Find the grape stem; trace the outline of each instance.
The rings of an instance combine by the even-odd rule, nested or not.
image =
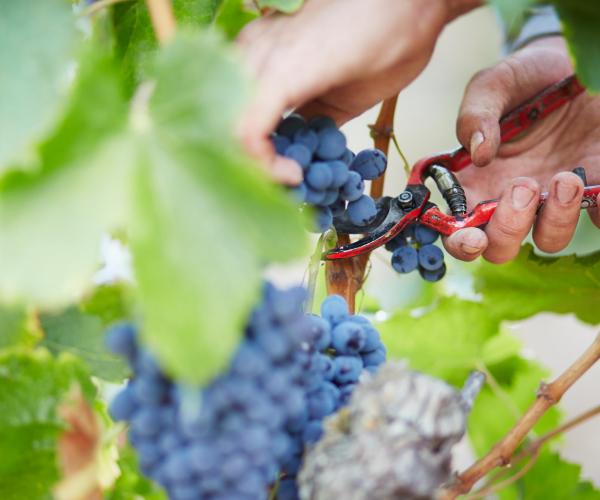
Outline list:
[[[353,258],[328,261],[326,265],[326,274],[327,290],[329,294],[338,294],[345,298],[349,306],[351,313],[355,313],[356,305],[356,294],[362,287],[365,280],[365,273],[370,254],[366,253]],[[390,141],[393,135],[393,127],[394,117],[398,95],[383,101],[376,123],[370,126],[372,136],[374,140],[374,146],[383,152],[387,156],[389,152]],[[370,193],[373,198],[380,198],[383,194],[385,171],[382,176],[372,181]],[[349,235],[340,234],[338,240],[338,246],[351,243]]]
[[[175,18],[170,0],[145,0],[151,19],[154,31],[159,42],[163,44],[170,40],[175,35],[176,29],[176,23]]]
[[[453,482],[441,490],[438,498],[445,500],[450,500],[469,492],[475,483],[496,467],[504,467],[512,463],[513,454],[519,445],[541,418],[550,408],[558,403],[567,390],[600,359],[600,333],[595,340],[577,360],[558,377],[552,382],[548,384],[542,382],[535,401],[515,425],[500,442],[495,445],[489,453],[457,476]],[[583,417],[588,418],[583,415],[580,419],[573,423],[568,428],[581,422]],[[546,440],[540,443],[538,447],[553,436],[545,435]],[[558,428],[556,434],[565,430]],[[537,441],[534,441],[526,450],[530,448]]]

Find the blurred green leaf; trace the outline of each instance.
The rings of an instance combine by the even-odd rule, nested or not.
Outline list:
[[[541,312],[552,312],[564,314],[573,313],[581,320],[591,324],[600,323],[600,309],[596,306],[600,301],[600,251],[585,257],[569,256],[554,258],[539,256],[535,254],[531,245],[525,245],[516,259],[509,263],[501,265],[482,263],[475,273],[476,281],[476,288],[483,296],[485,306],[489,313],[499,318],[511,320],[523,319]]]
[[[23,155],[34,142],[40,139],[57,118],[62,104],[62,98],[67,90],[70,67],[77,49],[74,19],[69,3],[62,0],[32,0],[26,1],[4,1],[0,7],[0,46],[2,50],[0,57],[0,158],[0,172],[18,156]]]
[[[30,347],[34,345],[40,334],[36,329],[32,317],[23,307],[15,306],[4,306],[0,305],[0,349],[15,347]]]
[[[247,9],[244,0],[223,0],[217,12],[215,19],[215,25],[221,29],[229,39],[234,39],[243,27],[250,22],[258,17],[258,13]]]
[[[57,407],[74,387],[79,385],[87,396],[91,396],[94,391],[85,372],[77,361],[71,357],[52,358],[45,350],[39,350],[33,353],[23,353],[15,352],[0,354],[0,448],[0,496],[3,500],[44,499],[52,499],[51,490],[59,476],[56,451],[57,439],[64,428],[64,424],[56,413]]]
[[[402,311],[395,314],[388,320],[377,325],[391,358],[405,358],[410,361],[411,367],[445,379],[460,385],[471,370],[483,361],[486,343],[499,332],[499,321],[489,316],[484,305],[451,297],[445,297],[432,307],[421,314],[407,311]]]
[[[487,0],[497,11],[503,23],[508,36],[512,38],[517,36],[525,19],[528,9],[538,1],[536,0]]]

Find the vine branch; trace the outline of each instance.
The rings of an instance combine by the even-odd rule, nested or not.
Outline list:
[[[439,497],[444,500],[451,500],[462,494],[468,493],[474,484],[494,468],[505,466],[511,463],[511,458],[518,446],[544,414],[553,406],[557,404],[568,389],[600,359],[600,334],[595,340],[577,360],[550,384],[542,383],[539,390],[535,401],[515,425],[500,442],[496,444],[490,452],[462,473],[458,475],[454,482],[442,491]]]
[[[156,36],[159,42],[163,44],[170,40],[174,35],[176,31],[176,23],[171,2],[170,0],[145,0]]]
[[[327,290],[329,294],[339,294],[345,298],[349,306],[351,314],[355,312],[357,292],[361,289],[365,279],[365,272],[370,254],[368,253],[353,258],[330,261],[326,263],[326,274]],[[393,123],[397,100],[397,95],[383,102],[376,123],[370,127],[375,146],[388,156],[390,143],[393,133]],[[372,182],[370,194],[374,198],[382,197],[385,178],[385,174]],[[350,243],[350,235],[340,234],[338,238],[338,245],[345,245]]]

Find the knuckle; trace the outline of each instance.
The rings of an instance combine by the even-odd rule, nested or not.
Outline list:
[[[520,223],[511,222],[502,220],[497,220],[494,226],[494,230],[496,234],[494,238],[496,240],[508,240],[512,241],[516,240],[520,241],[526,233],[527,229],[524,224]]]

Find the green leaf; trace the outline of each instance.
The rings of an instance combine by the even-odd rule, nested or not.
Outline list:
[[[511,320],[523,319],[544,311],[564,314],[573,313],[581,320],[591,324],[600,323],[600,310],[597,306],[600,301],[600,251],[585,257],[568,256],[556,258],[542,257],[535,254],[531,245],[526,245],[514,261],[502,265],[482,264],[476,271],[476,289],[483,294],[486,309],[496,317]]]
[[[121,450],[118,464],[120,471],[120,475],[113,486],[105,493],[104,500],[132,500],[136,499],[153,500],[167,500],[167,495],[157,486],[151,481],[142,475],[139,469],[138,461],[134,451],[131,447],[127,446]]]
[[[145,69],[153,53],[158,47],[148,10],[144,0],[133,0],[114,5],[112,12],[112,21],[115,39],[115,53],[120,62],[123,76],[131,91],[145,78]],[[180,26],[201,26],[206,25],[213,21],[222,0],[173,0],[173,7],[175,18]]]
[[[123,359],[110,353],[106,348],[104,342],[107,324],[117,318],[116,312],[108,309],[115,305],[119,306],[119,312],[126,315],[124,310],[120,309],[122,303],[115,298],[115,290],[110,287],[103,287],[102,295],[106,299],[112,294],[112,298],[115,302],[105,302],[103,306],[98,305],[98,298],[92,303],[99,315],[95,315],[90,311],[94,310],[88,306],[87,313],[78,307],[71,307],[59,313],[46,313],[39,316],[44,335],[41,345],[57,356],[65,351],[85,360],[92,374],[107,381],[120,382],[128,375],[129,371]],[[121,315],[119,319],[124,319]],[[106,321],[109,317],[111,321]]]
[[[600,3],[587,0],[556,0],[556,7],[562,22],[564,34],[569,42],[569,47],[575,61],[577,74],[581,82],[588,88],[597,92],[600,91],[600,38],[598,32],[598,27],[600,23]]]
[[[290,14],[295,12],[301,8],[305,0],[258,0],[258,4],[259,8],[270,8],[286,13]]]
[[[121,226],[126,219],[128,210],[127,202],[128,176],[134,160],[133,151],[126,140],[111,137],[124,126],[125,105],[112,63],[101,56],[90,55],[83,65],[64,116],[56,130],[40,147],[40,162],[30,166],[26,172],[14,171],[0,180],[0,295],[9,302],[25,300],[44,306],[55,307],[78,299],[82,291],[88,287],[99,260],[99,246],[102,233]]]
[[[503,22],[505,30],[510,38],[516,37],[520,30],[525,19],[527,11],[532,5],[536,3],[536,0],[488,0],[489,3],[495,8]]]
[[[22,347],[33,346],[39,337],[39,333],[34,326],[31,316],[24,308],[15,306],[9,307],[0,305],[0,350],[12,347]]]
[[[64,424],[56,413],[57,405],[63,401],[71,389],[79,385],[89,397],[93,394],[93,388],[90,384],[86,373],[75,359],[70,357],[52,358],[46,351],[40,350],[33,353],[7,353],[0,355],[0,445],[0,496],[3,500],[50,499],[52,487],[59,478],[56,451],[57,439],[64,428]]]
[[[478,456],[485,454],[503,437],[519,418],[534,401],[540,384],[548,374],[546,370],[534,363],[522,360],[514,374],[510,384],[502,385],[500,393],[492,391],[488,385],[478,397],[470,417],[468,429],[470,440]],[[560,419],[560,414],[558,408],[551,408],[534,428],[534,432],[542,434],[556,427]]]
[[[76,51],[76,34],[74,21],[70,4],[62,0],[32,0],[27,2],[11,1],[2,2],[0,9],[0,46],[2,50],[0,57],[0,138],[0,173],[9,161],[25,154],[32,143],[41,138],[56,119],[61,107],[64,94],[68,87],[68,70]]]
[[[405,358],[409,360],[411,367],[456,383],[461,384],[469,372],[482,362],[489,351],[485,344],[499,332],[499,321],[489,316],[484,305],[452,297],[441,298],[435,306],[420,315],[405,311],[398,312],[388,320],[377,325],[391,358]]]
[[[249,11],[246,7],[244,0],[223,0],[214,21],[215,25],[221,29],[229,39],[234,39],[244,26],[258,17],[258,13],[255,11]]]

